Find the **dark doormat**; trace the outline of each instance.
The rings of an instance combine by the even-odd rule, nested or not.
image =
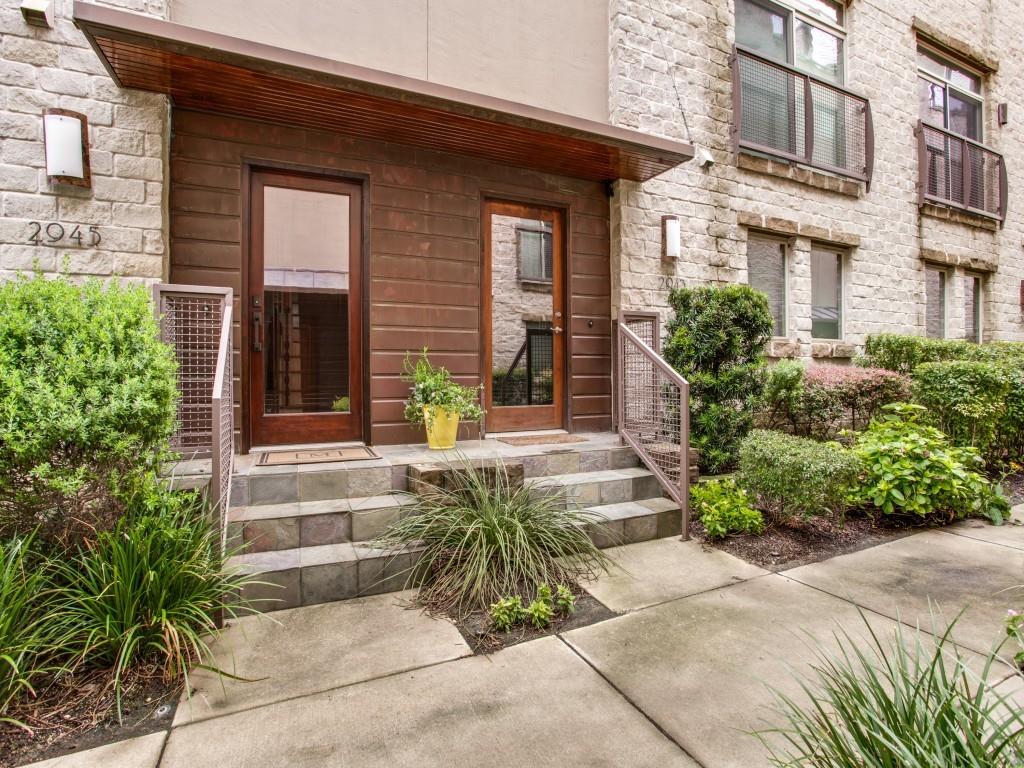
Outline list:
[[[586,438],[576,436],[567,434],[553,434],[549,435],[540,435],[534,436],[530,435],[503,437],[496,438],[501,442],[515,446],[529,446],[536,445],[577,443],[586,442]]]
[[[363,446],[351,446],[338,448],[322,449],[307,449],[272,451],[261,453],[258,463],[259,466],[293,465],[364,460],[380,458],[371,448]]]

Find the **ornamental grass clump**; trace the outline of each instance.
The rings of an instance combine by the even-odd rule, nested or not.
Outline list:
[[[586,531],[602,522],[592,513],[567,507],[565,495],[512,482],[501,460],[492,469],[476,467],[467,460],[449,466],[442,483],[421,485],[406,517],[390,525],[375,545],[395,552],[421,545],[424,551],[409,575],[409,583],[419,583],[419,601],[430,609],[461,615],[515,595],[531,595],[540,584],[571,583],[607,570],[611,562],[595,545]]]
[[[890,643],[878,635],[862,614],[869,638],[866,646],[842,630],[836,631],[837,651],[822,650],[801,686],[807,703],[775,691],[776,707],[784,725],[757,733],[770,753],[772,765],[788,768],[1014,768],[1024,765],[1024,709],[995,687],[1005,672],[995,650],[987,656],[979,674],[972,671],[970,658],[951,640],[955,622],[930,637],[919,631],[909,634],[899,623]]]

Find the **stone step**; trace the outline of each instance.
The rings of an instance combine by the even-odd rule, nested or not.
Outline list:
[[[247,553],[252,553],[353,542],[371,541],[379,536],[388,525],[402,517],[406,508],[415,501],[412,497],[400,494],[384,494],[366,497],[232,507],[228,515],[228,543],[231,548],[244,546]]]
[[[645,468],[639,467],[621,469],[565,474],[539,478],[533,485],[537,494],[548,494],[559,491],[565,494],[567,506],[581,509],[598,505],[617,504],[627,502],[662,497],[662,489],[655,475]]]
[[[420,451],[371,460],[290,466],[262,466],[246,464],[232,478],[232,505],[241,506],[274,505],[380,495],[396,490],[409,490],[410,467],[431,467],[444,465],[443,457],[435,457]],[[507,465],[519,467],[520,476],[529,479],[558,475],[632,468],[639,466],[639,461],[632,449],[617,444],[595,445],[590,441],[581,444],[547,445],[515,448],[504,460]],[[495,463],[494,455],[468,455],[476,463]],[[451,465],[459,466],[459,458],[451,457]],[[536,453],[523,453],[529,449]]]
[[[588,535],[599,548],[638,543],[655,539],[682,535],[682,513],[680,507],[671,499],[660,497],[642,500],[593,506],[583,510],[585,514],[593,514],[600,521],[587,527]]]
[[[394,553],[375,548],[364,542],[347,542],[318,546],[306,546],[276,551],[252,552],[232,557],[230,564],[250,573],[259,574],[259,583],[247,586],[242,597],[264,612],[401,590],[409,586],[411,570],[421,555],[421,549],[413,548]],[[586,529],[593,541],[601,548],[679,535],[681,531],[681,510],[671,500],[663,498],[595,505],[585,509],[596,521]]]

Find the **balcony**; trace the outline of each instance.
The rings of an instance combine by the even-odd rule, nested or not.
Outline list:
[[[874,134],[869,100],[841,86],[817,78],[740,46],[735,46],[732,61],[734,116],[733,135],[736,148],[798,163],[870,185],[873,163]]]
[[[1007,191],[1007,174],[1004,159],[1000,154],[973,140],[920,120],[915,131],[917,137],[919,162],[919,195],[921,204],[934,203],[963,210],[973,214],[1004,221],[1006,213]]]

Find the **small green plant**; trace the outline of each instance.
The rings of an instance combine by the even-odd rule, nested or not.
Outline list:
[[[760,509],[773,518],[781,520],[798,516],[804,517],[827,514],[843,515],[849,491],[856,481],[860,467],[858,457],[851,451],[836,443],[822,443],[773,431],[755,430],[740,444],[738,480],[739,486],[754,496]]]
[[[883,416],[875,421],[857,438],[854,449],[863,467],[861,481],[850,496],[855,503],[869,504],[885,515],[905,514],[923,518],[938,514],[949,519],[967,516],[986,517],[996,524],[1000,523],[1010,507],[999,489],[978,472],[984,464],[974,447],[954,447],[940,430],[920,422],[926,410],[921,406],[910,404],[893,404],[883,409]]]
[[[249,578],[228,570],[217,530],[197,496],[154,489],[145,508],[120,520],[113,531],[100,533],[95,542],[80,549],[75,556],[60,559],[54,564],[60,590],[54,602],[56,614],[74,633],[67,643],[78,663],[111,665],[120,710],[121,681],[126,671],[141,663],[157,663],[168,681],[185,674],[207,656],[207,638],[216,632],[215,617],[221,613],[232,616],[249,609],[234,600],[239,590]]]
[[[348,412],[350,409],[350,396],[340,396],[332,402],[331,410],[335,412]]]
[[[564,585],[558,585],[556,591],[555,600],[555,604],[559,612],[565,615],[570,615],[575,612],[576,604],[576,598],[570,589]]]
[[[929,636],[919,630],[910,636],[900,623],[890,643],[880,637],[862,615],[869,638],[866,648],[842,629],[835,634],[840,648],[835,653],[821,650],[809,676],[800,682],[807,704],[776,691],[776,705],[785,725],[758,734],[771,754],[772,764],[781,768],[934,768],[1013,768],[1024,764],[1024,709],[996,688],[1000,663],[996,651],[989,653],[980,673],[952,639],[955,622]]]
[[[494,467],[479,467],[464,459],[442,474],[447,478],[436,485],[423,483],[407,508],[411,513],[391,525],[376,542],[378,547],[397,551],[410,546],[423,545],[423,553],[409,575],[410,583],[420,584],[419,600],[430,607],[456,614],[484,608],[506,596],[529,594],[539,584],[568,583],[606,571],[611,566],[607,556],[596,547],[586,531],[602,524],[592,513],[567,507],[563,495],[512,482],[504,465],[499,460]]]
[[[543,583],[538,586],[536,599],[546,603],[547,604],[552,607],[554,606],[554,598],[550,585]]]
[[[1024,613],[1011,609],[1007,611],[1006,626],[1007,635],[1015,641],[1019,649],[1014,656],[1015,663],[1020,667],[1024,668]]]
[[[531,602],[525,610],[528,621],[537,629],[543,629],[549,625],[554,615],[553,607],[547,602],[539,598]]]
[[[693,486],[690,493],[693,512],[702,524],[709,538],[720,539],[734,533],[761,534],[764,530],[764,521],[761,512],[751,507],[749,495],[730,478],[720,480],[710,480]]]
[[[403,380],[412,385],[409,399],[405,403],[404,416],[412,424],[424,423],[431,418],[427,409],[434,406],[450,413],[457,413],[461,418],[476,421],[484,415],[478,401],[480,389],[462,386],[453,380],[450,372],[445,367],[434,367],[428,356],[428,349],[424,348],[420,357],[414,363],[407,353],[403,368]]]
[[[499,631],[508,631],[514,626],[525,620],[526,614],[521,598],[517,596],[502,599],[492,604],[489,609],[489,616],[494,627]]]

